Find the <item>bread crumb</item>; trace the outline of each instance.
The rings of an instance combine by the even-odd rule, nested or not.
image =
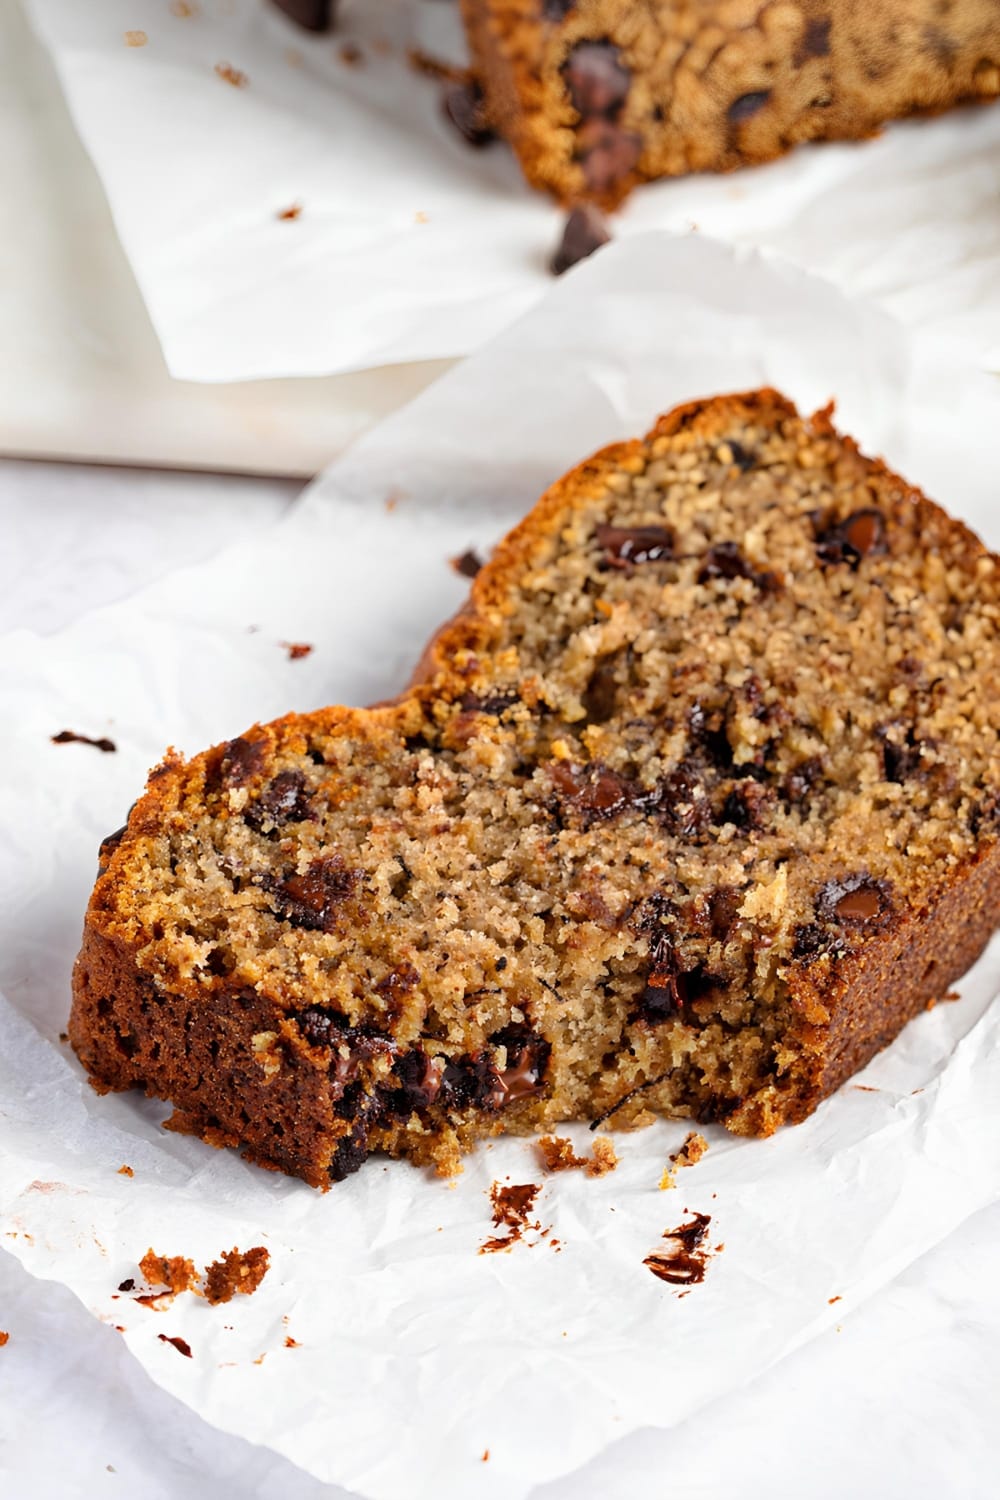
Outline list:
[[[301,1347],[300,1342],[290,1335],[287,1335],[284,1341],[284,1347],[289,1348],[296,1348]]]
[[[594,1142],[592,1156],[579,1156],[575,1154],[572,1141],[568,1137],[544,1136],[537,1141],[537,1148],[547,1171],[552,1172],[580,1168],[590,1177],[601,1177],[614,1170],[618,1164],[618,1158],[612,1141],[607,1137],[597,1137]]]
[[[134,1177],[134,1172],[130,1165],[124,1164],[117,1169],[118,1175],[122,1175],[130,1178]]]
[[[658,1185],[660,1190],[668,1190],[674,1188],[676,1184],[676,1179],[669,1166],[664,1168],[661,1178]]]
[[[228,62],[220,62],[215,65],[214,70],[217,76],[236,88],[243,88],[249,83],[248,75]]]
[[[365,60],[363,51],[356,43],[346,42],[339,48],[339,60],[348,67],[355,67],[363,64]]]
[[[298,219],[302,213],[302,203],[295,201],[287,207],[277,212],[276,216],[279,221],[292,221]]]
[[[699,1161],[708,1150],[708,1142],[700,1133],[692,1131],[688,1133],[679,1151],[672,1156],[671,1160],[674,1166],[680,1168],[693,1165]]]
[[[139,1269],[151,1289],[160,1288],[156,1298],[172,1299],[183,1291],[197,1291],[199,1278],[193,1262],[182,1256],[169,1257],[160,1255],[150,1247],[139,1262]]]
[[[415,223],[422,225],[429,222],[429,215],[424,211],[420,210],[415,213]]]
[[[125,44],[131,48],[138,48],[146,45],[148,41],[147,33],[141,30],[126,30],[124,34]]]
[[[172,0],[169,8],[172,15],[179,18],[190,18],[195,16],[198,12],[198,8],[197,0]]]
[[[190,1346],[186,1340],[179,1336],[168,1336],[161,1333],[156,1336],[160,1341],[170,1344],[180,1353],[188,1358],[192,1358],[192,1351]]]
[[[301,642],[292,642],[282,641],[278,643],[288,652],[289,660],[294,661],[302,659],[310,655],[314,648],[312,644]]]
[[[4,1347],[9,1341],[10,1336],[8,1331],[0,1330],[0,1347]]]
[[[489,1461],[490,1455],[490,1451],[487,1447],[482,1454],[482,1462],[486,1462]]]
[[[270,1256],[266,1248],[258,1246],[242,1253],[235,1247],[206,1268],[204,1297],[212,1305],[230,1301],[236,1295],[251,1295],[258,1288],[269,1268]]]

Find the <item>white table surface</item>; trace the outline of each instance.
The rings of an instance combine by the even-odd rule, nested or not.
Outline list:
[[[538,1500],[609,1500],[633,1496],[819,1500],[845,1496],[890,1500],[993,1500],[1000,1491],[1000,1372],[1000,1277],[987,1297],[967,1288],[989,1286],[1000,1248],[1000,1205],[975,1217],[833,1331],[804,1347],[761,1379],[668,1433],[645,1432],[622,1442],[582,1472],[536,1491]],[[0,1352],[0,1495],[16,1500],[74,1500],[107,1495],[149,1500],[337,1499],[345,1492],[322,1485],[273,1454],[215,1431],[151,1382],[111,1330],[93,1320],[64,1288],[32,1279],[10,1255],[0,1251],[0,1328],[11,1336]],[[267,526],[291,502],[297,486],[291,482],[6,461],[0,463],[0,539],[10,537],[17,512],[20,549],[0,548],[0,670],[3,632],[17,625],[46,633],[166,572],[181,558],[207,557],[232,541],[235,531]],[[962,1392],[960,1427],[942,1424],[937,1416],[942,1391]],[[831,1393],[837,1392],[839,1419],[834,1429],[826,1418]]]

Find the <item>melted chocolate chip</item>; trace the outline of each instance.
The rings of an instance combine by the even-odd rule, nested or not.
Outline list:
[[[489,1050],[472,1056],[466,1056],[449,1062],[445,1065],[441,1081],[440,1101],[443,1106],[450,1109],[476,1108],[490,1112],[500,1109],[506,1100],[506,1091]]]
[[[642,150],[643,142],[641,136],[626,131],[613,121],[599,118],[592,118],[584,121],[577,131],[577,156],[581,164],[585,180],[590,190],[597,195],[616,195],[621,186],[637,166]]]
[[[726,442],[732,456],[732,463],[745,473],[751,470],[756,466],[756,455],[747,450],[737,441],[730,439]]]
[[[506,1048],[506,1066],[499,1076],[506,1093],[505,1104],[541,1092],[552,1047],[544,1038],[524,1024],[514,1024],[493,1035],[490,1039],[491,1046]]]
[[[400,1086],[391,1097],[391,1109],[394,1114],[406,1116],[417,1110],[429,1107],[436,1102],[441,1091],[444,1066],[440,1059],[430,1057],[420,1048],[413,1048],[398,1058],[394,1070]]]
[[[648,808],[660,799],[658,791],[650,792],[598,761],[582,767],[563,761],[551,763],[550,774],[562,811],[574,813],[587,826],[596,821],[610,819],[632,808]]]
[[[379,1093],[367,1094],[359,1081],[351,1085],[345,1092],[338,1111],[340,1117],[350,1122],[348,1132],[338,1141],[328,1170],[332,1182],[342,1181],[361,1167],[369,1155],[369,1134],[384,1116],[384,1102]]]
[[[300,770],[286,770],[279,773],[263,790],[260,795],[244,812],[244,821],[256,831],[260,832],[269,827],[277,829],[290,822],[299,822],[309,819],[312,815],[308,795],[305,790],[305,776]]]
[[[336,930],[338,910],[354,892],[363,875],[362,871],[346,867],[341,857],[336,855],[315,860],[304,874],[294,874],[266,887],[274,898],[277,916],[293,925],[306,930],[332,932]]]
[[[860,510],[819,532],[816,537],[816,551],[821,563],[832,565],[846,563],[856,570],[863,557],[883,554],[888,550],[884,517],[880,511],[869,508]]]
[[[619,115],[627,97],[631,78],[630,72],[621,62],[619,49],[608,40],[579,42],[570,52],[562,70],[572,103],[583,119],[601,118],[614,119]]]
[[[742,899],[741,894],[733,888],[723,887],[712,892],[708,898],[708,908],[712,937],[719,941],[724,942],[728,940],[737,919]]]
[[[804,803],[815,785],[823,778],[823,762],[817,757],[812,757],[802,762],[785,776],[781,784],[781,794],[788,803],[795,805]]]
[[[890,729],[879,731],[882,738],[882,755],[885,780],[899,785],[911,778],[919,775],[924,768],[921,752],[921,742],[916,735],[914,728],[910,725],[902,738],[890,738]]]
[[[116,745],[114,741],[106,737],[95,738],[69,730],[63,730],[50,737],[52,744],[58,744],[77,743],[89,745],[105,753],[116,753]]]
[[[219,771],[223,784],[232,787],[242,787],[263,769],[265,751],[263,741],[251,741],[238,736],[224,747],[219,764]]]
[[[817,913],[828,920],[850,925],[868,924],[887,915],[891,904],[887,882],[864,875],[855,875],[842,880],[830,880],[821,888],[816,901]]]
[[[645,1258],[643,1264],[658,1278],[671,1284],[690,1285],[703,1282],[709,1253],[704,1244],[712,1218],[707,1214],[695,1213],[690,1221],[675,1228],[664,1232],[663,1237],[670,1247],[665,1251],[658,1251]]]
[[[732,123],[740,123],[753,117],[767,104],[771,96],[768,90],[749,92],[738,97],[730,104],[726,112],[728,120]]]
[[[192,1351],[190,1346],[186,1340],[179,1336],[169,1336],[160,1332],[157,1337],[160,1341],[170,1344],[180,1353],[188,1358],[192,1358]]]
[[[774,589],[777,584],[776,574],[756,569],[743,554],[738,544],[732,541],[724,541],[713,545],[708,549],[697,576],[698,584],[717,579],[730,580],[738,578],[747,579],[766,592]]]
[[[599,525],[595,533],[596,540],[604,552],[606,566],[617,569],[627,569],[633,566],[670,559],[674,556],[675,536],[669,528],[657,525],[626,527]]]
[[[469,145],[480,148],[490,143],[496,138],[489,124],[482,90],[477,82],[470,79],[451,84],[444,93],[443,106],[445,115]]]
[[[553,275],[558,276],[588,257],[610,241],[611,237],[602,214],[594,205],[588,203],[575,206],[567,217],[560,242],[550,261],[550,269]]]
[[[659,810],[664,819],[679,832],[694,840],[712,821],[712,808],[698,769],[694,764],[685,761],[662,779],[659,785]]]
[[[730,770],[733,763],[733,755],[726,728],[726,710],[717,706],[709,707],[697,701],[689,711],[688,720],[693,750],[696,757],[703,757],[717,769]]]

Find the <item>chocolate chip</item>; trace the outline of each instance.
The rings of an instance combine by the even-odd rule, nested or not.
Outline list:
[[[468,1055],[447,1063],[442,1074],[439,1100],[444,1107],[457,1110],[471,1107],[491,1112],[501,1109],[506,1099],[506,1091],[490,1051],[486,1050],[475,1055]]]
[[[721,821],[731,823],[744,830],[758,830],[766,826],[768,814],[774,803],[774,794],[771,789],[755,780],[749,779],[740,782],[726,797],[722,810]]]
[[[498,1076],[506,1092],[505,1104],[541,1092],[552,1046],[543,1038],[525,1024],[513,1024],[490,1037],[490,1046],[506,1048],[506,1066]]]
[[[675,536],[669,528],[658,525],[645,525],[630,527],[620,527],[609,525],[599,525],[595,532],[596,539],[605,554],[604,563],[611,568],[624,569],[650,562],[669,560],[674,556]]]
[[[461,554],[450,559],[450,564],[453,570],[461,576],[470,579],[474,579],[484,566],[482,560],[474,550],[469,549]]]
[[[542,18],[549,23],[557,23],[565,19],[573,10],[576,0],[542,0]]]
[[[135,1278],[129,1277],[119,1284],[117,1290],[121,1293],[125,1293],[132,1292],[135,1288]]]
[[[640,136],[626,131],[614,122],[598,118],[592,118],[585,121],[577,131],[577,157],[581,164],[585,180],[590,190],[598,195],[615,194],[637,166],[642,150],[643,142]]]
[[[334,855],[314,861],[304,874],[293,874],[267,887],[275,901],[278,916],[292,925],[310,931],[335,932],[338,909],[354,892],[363,875],[362,871],[346,867],[341,856]]]
[[[739,123],[751,118],[759,112],[768,102],[771,96],[769,90],[749,92],[738,97],[730,104],[726,112],[728,120],[733,123]]]
[[[262,770],[265,752],[263,741],[251,741],[238,736],[223,747],[219,768],[223,784],[232,787],[239,787],[245,784]]]
[[[728,887],[717,888],[710,894],[707,901],[712,937],[722,942],[727,941],[737,919],[742,899],[739,891]]]
[[[375,993],[380,997],[388,1013],[393,1016],[399,1016],[406,997],[416,986],[420,977],[416,969],[407,962],[393,968],[375,987]]]
[[[398,1058],[394,1070],[400,1086],[391,1099],[391,1107],[394,1113],[407,1116],[415,1110],[428,1107],[435,1103],[441,1090],[444,1066],[439,1059],[429,1057],[421,1048],[415,1047]]]
[[[471,693],[465,695],[459,702],[460,709],[467,712],[476,712],[492,716],[499,717],[508,709],[521,701],[517,688],[507,688],[498,690],[485,696],[481,696]]]
[[[488,120],[483,92],[478,83],[471,79],[451,84],[443,96],[443,112],[468,144],[477,148],[485,146],[496,138]]]
[[[813,16],[808,18],[794,55],[794,66],[802,66],[807,60],[828,56],[830,49],[831,17],[827,16]]]
[[[560,243],[550,262],[550,269],[553,275],[559,276],[609,242],[611,237],[603,217],[597,208],[590,204],[581,204],[573,208],[567,217]]]
[[[689,710],[688,721],[692,742],[693,758],[705,758],[717,769],[729,770],[733,763],[733,754],[726,727],[726,710],[717,706],[709,707],[698,701]]]
[[[731,462],[743,472],[748,472],[756,466],[756,456],[747,450],[737,441],[730,439],[726,444],[731,454]]]
[[[331,26],[335,9],[335,0],[274,0],[275,4],[301,26],[314,31],[325,31]]]
[[[869,923],[874,919],[883,917],[888,913],[890,902],[887,882],[863,874],[849,877],[842,880],[830,880],[821,888],[816,901],[816,912],[823,917],[851,925]]]
[[[789,804],[795,805],[805,802],[811,790],[823,777],[823,762],[816,756],[802,762],[786,775],[781,784],[781,794]]]
[[[579,816],[585,824],[614,817],[631,808],[646,808],[658,801],[658,792],[650,791],[598,761],[580,767],[564,760],[550,764],[550,775],[559,799],[560,807]]]
[[[862,558],[887,552],[886,530],[883,514],[876,509],[868,508],[853,513],[840,522],[827,527],[816,534],[816,551],[821,562],[833,565],[846,563],[856,570]]]
[[[278,829],[290,822],[300,822],[308,819],[312,816],[308,794],[305,790],[305,777],[301,771],[289,769],[281,772],[264,788],[260,795],[244,812],[244,821],[256,831],[261,832],[268,828]]]
[[[384,1101],[378,1091],[371,1094],[366,1093],[363,1084],[357,1082],[347,1089],[339,1106],[338,1115],[349,1122],[349,1131],[338,1141],[328,1170],[332,1181],[341,1181],[361,1167],[369,1155],[369,1133],[383,1118],[385,1111]]]
[[[117,849],[126,831],[127,823],[104,838],[99,847],[98,867],[100,875],[105,872],[112,856]]]
[[[711,546],[706,553],[697,577],[697,583],[704,583],[714,579],[730,580],[738,578],[747,579],[766,592],[774,590],[777,586],[777,579],[774,573],[756,569],[743,554],[738,544],[733,541],[722,541]]]
[[[905,731],[905,735],[901,738],[890,737],[893,732],[891,727],[880,731],[883,740],[882,751],[884,774],[886,780],[893,783],[901,784],[912,777],[919,775],[924,768],[921,752],[921,744],[912,726]]]
[[[650,942],[651,965],[644,987],[638,996],[635,1018],[651,1025],[680,1016],[691,1001],[720,983],[714,975],[708,975],[701,965],[685,972],[680,967],[677,955],[667,935],[661,931]]]
[[[696,839],[712,821],[712,808],[697,767],[691,762],[683,762],[659,782],[659,794],[658,809],[662,817],[681,834],[690,839]]]
[[[614,119],[619,115],[627,97],[631,79],[630,71],[620,62],[620,50],[610,40],[580,42],[570,51],[562,70],[572,103],[583,119],[603,118]]]

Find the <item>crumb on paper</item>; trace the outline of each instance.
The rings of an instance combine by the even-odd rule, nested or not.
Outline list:
[[[276,217],[280,221],[293,221],[298,219],[302,213],[303,206],[300,201],[295,201],[283,209],[277,211]]]
[[[489,1461],[490,1456],[490,1452],[489,1448],[485,1448],[483,1452],[481,1461],[485,1462]]]
[[[839,1294],[828,1299],[828,1305],[833,1305],[838,1302],[842,1300],[842,1296]]]
[[[301,1347],[300,1342],[290,1335],[286,1335],[284,1342],[284,1347],[291,1349]]]
[[[146,32],[142,30],[127,30],[123,33],[126,46],[133,48],[137,48],[145,46],[148,41],[148,36]]]
[[[235,88],[243,88],[248,84],[249,79],[246,73],[227,62],[217,62],[214,68],[215,74]]]
[[[709,1148],[707,1140],[698,1132],[693,1131],[688,1133],[679,1150],[671,1156],[671,1164],[678,1169],[694,1165],[703,1157]]]
[[[355,42],[345,42],[340,47],[338,51],[339,60],[348,67],[356,67],[364,64],[365,58],[363,51]]]
[[[262,1365],[266,1356],[267,1351],[264,1351],[252,1361],[255,1366]]]
[[[52,743],[58,745],[72,743],[78,743],[92,746],[105,753],[116,753],[116,743],[107,737],[96,738],[65,729],[49,737]]]
[[[529,1218],[540,1190],[540,1185],[531,1183],[503,1185],[495,1180],[488,1191],[493,1211],[492,1215],[494,1228],[507,1230],[507,1234],[489,1238],[480,1246],[479,1253],[494,1253],[508,1250],[521,1241],[526,1230],[534,1230],[544,1237],[547,1231],[542,1231],[540,1221],[531,1222]]]
[[[469,69],[448,62],[416,48],[409,48],[406,54],[407,63],[415,72],[440,81],[452,83],[469,83],[471,76]]]
[[[429,216],[426,211],[419,210],[414,214],[415,222],[419,225],[427,224],[429,221]]]
[[[474,549],[470,548],[458,555],[448,559],[451,567],[458,575],[470,579],[475,578],[483,566],[483,562]]]
[[[135,1278],[129,1277],[119,1284],[118,1289],[118,1293],[129,1293],[135,1290]]]
[[[385,498],[384,502],[386,511],[392,513],[397,507],[402,500],[406,498],[406,492],[398,487],[395,486],[390,489]]]
[[[545,1136],[538,1139],[537,1146],[546,1170],[553,1172],[574,1169],[582,1169],[588,1177],[601,1177],[614,1170],[618,1164],[618,1158],[612,1141],[607,1137],[598,1137],[594,1140],[592,1156],[580,1156],[575,1153],[572,1141],[567,1137]]]
[[[713,1252],[705,1243],[712,1216],[695,1212],[690,1220],[674,1228],[664,1231],[662,1238],[666,1243],[666,1249],[654,1251],[644,1259],[643,1264],[656,1276],[669,1284],[689,1287],[704,1280],[708,1259]]]
[[[7,1331],[0,1329],[0,1349],[8,1344],[11,1335]]]
[[[192,1261],[182,1256],[162,1256],[150,1248],[139,1262],[139,1268],[156,1300],[165,1303],[185,1291],[195,1291],[198,1286],[198,1274]]]
[[[171,1336],[161,1333],[157,1335],[158,1340],[171,1345],[187,1358],[192,1358],[192,1351],[190,1346],[186,1340],[179,1336]]]
[[[309,656],[312,652],[314,648],[311,643],[282,641],[278,644],[286,650],[290,661],[295,661],[303,659]]]
[[[213,1305],[230,1301],[236,1295],[252,1295],[260,1285],[270,1266],[270,1255],[266,1248],[258,1246],[241,1253],[235,1246],[206,1268],[204,1294],[209,1304]]]
[[[302,66],[304,59],[304,55],[299,49],[290,47],[285,49],[285,59],[289,66],[297,68]]]
[[[192,18],[200,12],[197,0],[171,0],[169,8],[171,14],[178,18]]]
[[[59,1032],[58,1039],[61,1044],[66,1044],[69,1040],[68,1033],[64,1032]]]
[[[880,1091],[877,1087],[858,1084],[853,1084],[852,1087],[858,1091],[871,1092],[878,1092]]]
[[[118,1175],[122,1175],[130,1178],[134,1177],[134,1170],[129,1164],[122,1164],[117,1171]]]
[[[661,1191],[669,1190],[674,1188],[676,1184],[676,1176],[667,1165],[663,1170],[658,1186]]]

